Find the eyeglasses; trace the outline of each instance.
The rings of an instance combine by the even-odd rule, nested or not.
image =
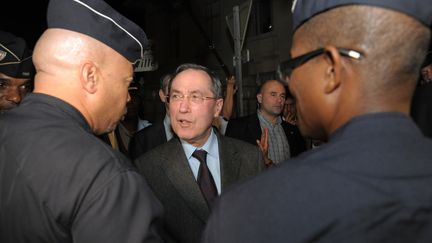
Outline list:
[[[301,65],[314,58],[326,52],[324,48],[320,48],[320,49],[315,50],[289,60],[283,62],[279,64],[278,69],[278,73],[279,77],[281,80],[285,80],[290,77],[293,70]],[[337,48],[338,52],[343,56],[349,57],[357,60],[361,59],[364,55],[361,52],[350,49],[344,48]]]
[[[202,94],[198,93],[194,93],[187,95],[176,93],[166,96],[167,100],[166,98],[167,103],[171,103],[180,102],[186,99],[191,102],[195,104],[201,104],[206,100],[214,100],[218,98],[214,97],[210,97],[204,96]]]

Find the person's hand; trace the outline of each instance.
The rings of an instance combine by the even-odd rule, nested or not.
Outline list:
[[[228,92],[229,91],[233,91],[230,93],[235,94],[237,90],[237,87],[235,83],[235,76],[231,76],[227,78],[226,82],[227,88],[226,86]]]
[[[292,125],[297,125],[297,121],[296,114],[292,112],[288,112],[288,113],[285,117],[285,121],[291,124]]]
[[[270,167],[274,165],[274,164],[270,158],[268,156],[268,128],[264,128],[262,133],[261,136],[260,140],[256,139],[257,144],[261,151],[263,155],[264,162],[266,167]]]

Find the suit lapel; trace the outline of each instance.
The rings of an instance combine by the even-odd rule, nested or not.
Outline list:
[[[164,154],[169,155],[164,157],[162,161],[162,166],[169,180],[179,193],[188,206],[190,207],[191,211],[204,221],[206,221],[209,215],[209,209],[202,194],[191,170],[183,149],[180,142],[178,138],[172,138],[168,143],[170,144]]]
[[[237,157],[237,151],[232,150],[234,147],[230,145],[229,140],[222,136],[217,133],[218,139],[219,152],[219,156],[221,168],[221,187],[223,192],[226,187],[234,183],[238,179],[240,167],[241,166],[240,161]]]

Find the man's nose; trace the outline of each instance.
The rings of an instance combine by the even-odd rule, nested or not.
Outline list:
[[[179,108],[180,112],[188,112],[190,108],[190,101],[189,97],[185,97],[180,101],[179,105]]]
[[[16,104],[19,104],[21,102],[22,96],[20,92],[17,88],[13,88],[11,87],[7,89],[5,97],[6,97],[6,100],[10,101]]]

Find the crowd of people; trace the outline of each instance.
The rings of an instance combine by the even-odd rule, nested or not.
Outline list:
[[[142,108],[139,99],[141,85],[134,81],[134,65],[143,59],[148,40],[144,30],[102,0],[50,0],[47,12],[47,28],[32,49],[23,38],[0,30],[0,242],[9,243],[31,242],[168,242],[176,243],[221,242],[363,242],[432,242],[432,191],[428,188],[432,182],[432,53],[431,42],[432,6],[428,0],[389,0],[381,1],[361,0],[293,0],[293,35],[290,59],[280,64],[280,78],[261,82],[256,93],[257,113],[234,118],[235,77],[227,77],[225,87],[215,72],[200,64],[185,63],[161,77],[159,95],[166,111],[163,120],[146,123],[138,115]]]

